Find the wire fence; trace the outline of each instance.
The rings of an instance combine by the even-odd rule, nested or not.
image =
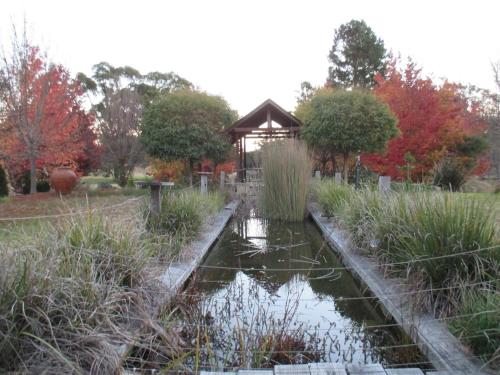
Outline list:
[[[496,278],[483,282],[466,283],[445,287],[389,293],[378,296],[335,297],[326,299],[328,302],[367,301],[390,299],[428,293],[433,293],[473,287],[496,287],[496,284],[500,279]],[[253,267],[240,267],[213,265],[199,265],[197,269],[204,270],[248,272],[325,272],[325,278],[337,271],[353,271],[354,267],[316,267],[315,263],[310,266],[294,268],[288,267],[281,268]],[[369,266],[375,268],[386,268],[423,262],[430,262],[438,260],[469,256],[487,251],[497,251],[500,246],[487,247],[438,256],[417,258],[407,261],[383,263]],[[144,199],[144,197],[134,197],[120,203],[108,206],[60,214],[23,217],[0,218],[0,221],[38,220],[64,217],[118,209],[127,205]],[[358,327],[352,327],[308,328],[314,331],[337,332],[344,332],[357,329],[370,330],[402,327],[397,323],[374,325],[362,325]],[[78,248],[74,250],[94,256],[114,257],[126,260],[143,260],[143,256],[135,256],[111,253],[107,251],[92,249]],[[468,318],[473,319],[486,314],[498,315],[500,310],[486,310],[477,313],[452,315],[435,319],[442,322],[446,322],[450,320]],[[166,324],[166,328],[199,328],[201,325],[182,322],[167,323],[162,319],[149,319],[150,321],[161,324]],[[193,293],[180,293],[176,298],[203,298],[226,301],[226,297]],[[418,347],[419,343],[377,346],[378,350]],[[492,337],[500,335],[500,331],[485,332],[477,334],[459,337],[465,340],[488,336]],[[284,307],[288,304],[283,305],[275,302],[288,301],[283,298],[265,298],[257,301],[269,303],[276,307]],[[169,189],[168,194],[177,194],[196,189],[200,185],[198,181],[195,185],[179,189]],[[304,353],[304,350],[283,350],[272,352],[278,354],[297,354]],[[198,283],[223,283],[228,281],[221,279],[212,279],[208,280],[194,280]],[[432,365],[429,361],[405,363],[405,366]],[[123,314],[104,312],[111,318],[124,318]],[[156,287],[143,286],[139,289],[153,292],[158,291]],[[144,317],[127,316],[126,319],[144,322]],[[317,302],[317,299],[299,298],[299,302]],[[197,351],[200,347],[184,347],[183,350],[190,351]],[[85,310],[79,309],[79,311],[91,313],[99,313],[95,310]],[[270,351],[253,351],[251,352],[264,354]],[[284,330],[291,332],[297,332],[297,328]],[[244,353],[244,350],[233,350],[234,353]],[[469,353],[469,358],[480,359]],[[63,281],[69,281],[68,278],[58,277]],[[406,283],[396,284],[397,287],[407,285]],[[314,350],[309,353],[319,353],[323,351]],[[214,369],[221,370],[221,366],[213,366]],[[234,367],[228,367],[223,369],[234,370]],[[151,365],[157,365],[157,362],[150,362]],[[148,365],[148,361],[140,361]],[[432,345],[440,343],[435,341]],[[78,279],[79,283],[85,282]],[[388,365],[388,368],[396,366]]]
[[[69,212],[55,214],[41,215],[10,217],[0,217],[0,222],[11,222],[26,221],[48,219],[55,219],[81,215],[115,210],[123,207],[135,202],[144,201],[148,198],[144,196],[128,198],[126,201],[111,205],[100,207],[90,208],[90,207],[83,210],[72,210]],[[192,191],[200,186],[200,182],[193,183],[193,185],[178,189],[172,188],[171,187],[163,189],[164,194],[180,194],[188,191]]]

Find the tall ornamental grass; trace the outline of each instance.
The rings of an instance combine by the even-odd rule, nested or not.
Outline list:
[[[351,186],[343,184],[337,184],[331,179],[326,179],[320,182],[315,181],[315,182],[312,186],[312,197],[317,200],[327,216],[332,217],[337,216],[346,203],[350,200],[354,191]]]
[[[201,194],[201,192],[189,189],[178,193],[164,195],[159,216],[155,217],[150,215],[148,210],[146,210],[148,227],[158,235],[171,237],[177,244],[177,251],[181,247],[184,242],[193,238],[200,229],[206,217],[219,211],[223,208],[225,201],[225,196],[220,192],[211,192],[205,195]]]
[[[500,258],[500,243],[495,222],[494,211],[485,203],[467,198],[460,194],[440,193],[421,193],[417,194],[389,196],[382,207],[379,217],[373,224],[373,231],[380,241],[378,255],[384,262],[395,263],[406,262],[389,268],[401,276],[407,276],[419,289],[450,288],[421,295],[421,302],[429,309],[436,309],[444,314],[452,314],[461,300],[461,290],[455,287],[461,283],[474,284],[481,282],[492,283],[497,276]],[[427,261],[421,261],[427,258],[434,258]]]
[[[328,215],[336,217],[350,233],[355,244],[374,255],[390,274],[403,278],[416,293],[414,303],[419,306],[440,316],[464,315],[475,314],[471,316],[453,320],[451,326],[453,332],[467,344],[492,367],[498,366],[500,359],[498,345],[499,323],[498,319],[500,255],[500,242],[494,207],[488,200],[476,199],[466,194],[422,191],[411,192],[403,191],[384,193],[368,190],[346,191],[344,187],[322,182],[322,186],[316,189],[316,198]]]
[[[462,299],[461,316],[450,321],[450,327],[451,331],[465,342],[469,346],[473,348],[475,353],[490,367],[500,369],[500,315],[497,310],[500,305],[500,293],[496,290],[478,289],[464,288]],[[492,311],[495,313],[483,313],[486,311]]]
[[[451,288],[431,293],[422,293],[420,302],[430,309],[437,309],[445,315],[454,311],[461,298],[460,290],[453,287],[461,283],[473,284],[482,282],[491,283],[498,277],[500,258],[500,243],[494,211],[488,202],[473,199],[458,193],[426,192],[393,192],[385,194],[370,190],[352,191],[346,196],[341,187],[326,183],[322,189],[318,189],[318,200],[329,215],[333,214],[338,217],[351,234],[354,241],[359,247],[373,252],[382,264],[392,264],[386,268],[397,276],[404,277],[418,290],[425,290],[435,288]],[[433,260],[425,261],[426,257]]]
[[[305,144],[295,139],[288,139],[268,143],[263,146],[262,153],[262,164],[263,186],[260,197],[260,206],[263,213],[268,218],[286,221],[302,221],[306,213],[306,205],[312,170],[312,162],[309,153]]]

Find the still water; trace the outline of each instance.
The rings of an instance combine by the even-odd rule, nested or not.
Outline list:
[[[201,348],[200,360],[214,368],[233,367],[264,367],[279,363],[301,363],[321,361],[348,363],[382,363],[386,365],[396,365],[406,363],[418,363],[427,361],[404,333],[376,307],[376,300],[367,298],[349,271],[336,269],[344,267],[330,247],[326,244],[314,223],[310,221],[292,224],[269,221],[250,214],[245,217],[234,219],[193,277],[187,291],[198,310],[196,346]]]

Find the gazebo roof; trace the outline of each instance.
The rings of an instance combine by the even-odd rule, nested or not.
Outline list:
[[[283,131],[292,132],[297,132],[302,124],[300,120],[270,99],[266,99],[262,104],[227,128],[226,132],[231,135],[233,139],[242,137],[249,134],[260,134],[283,133]],[[272,122],[279,124],[282,128],[276,128],[271,125]],[[259,127],[267,122],[267,127],[260,128]]]

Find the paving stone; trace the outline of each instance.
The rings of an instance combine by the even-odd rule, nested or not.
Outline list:
[[[401,368],[399,369],[387,369],[385,370],[387,374],[388,375],[421,375],[425,374],[420,369],[416,368]]]
[[[301,364],[299,365],[276,365],[274,368],[274,374],[277,375],[308,375],[310,374],[309,365],[307,364]]]
[[[310,367],[310,374],[313,375],[347,375],[344,365],[337,363],[313,363],[309,365]]]
[[[356,364],[348,364],[347,367],[347,371],[349,375],[386,375],[386,372],[381,364],[363,364],[362,365]]]

